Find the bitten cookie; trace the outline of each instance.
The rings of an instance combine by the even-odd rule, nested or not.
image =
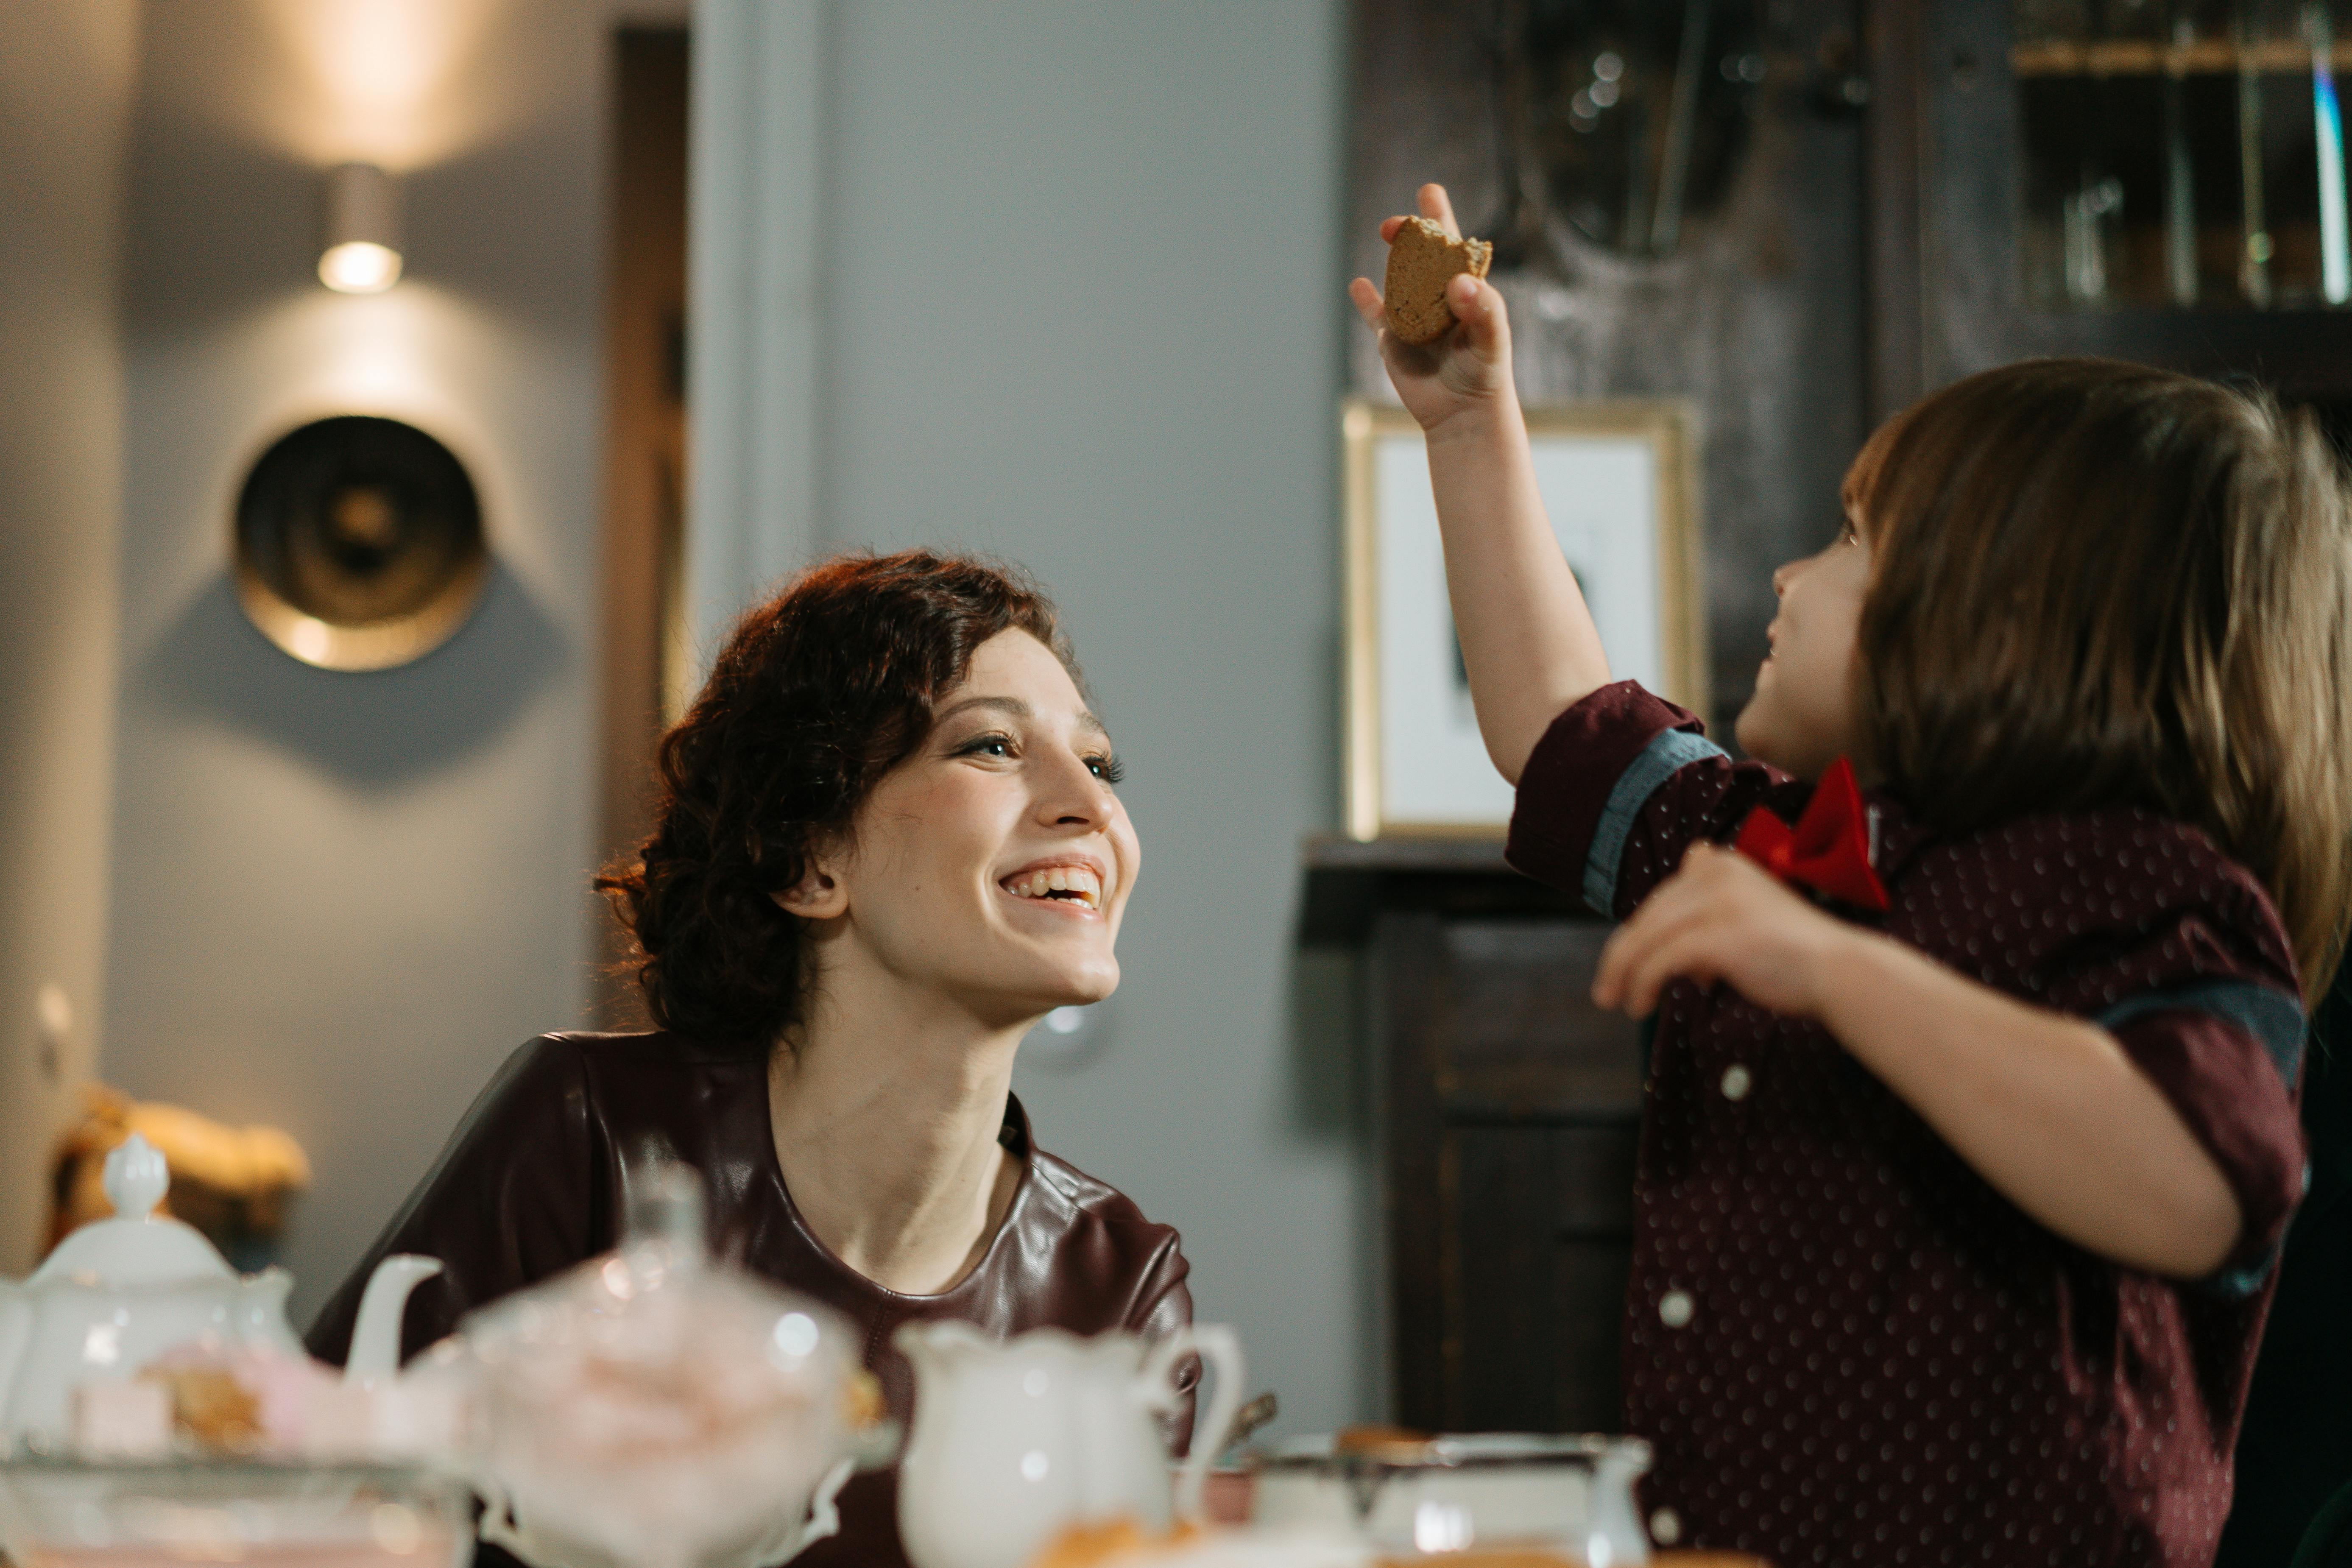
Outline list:
[[[1441,225],[1424,218],[1408,217],[1401,226],[1391,245],[1385,275],[1384,306],[1389,331],[1403,342],[1424,344],[1442,335],[1455,321],[1445,299],[1446,286],[1460,272],[1484,279],[1492,260],[1492,244],[1476,239],[1449,239]]]

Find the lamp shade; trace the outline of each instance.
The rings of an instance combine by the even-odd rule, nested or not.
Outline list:
[[[331,168],[326,178],[324,237],[319,268],[321,283],[338,291],[356,293],[378,292],[392,286],[400,277],[403,265],[398,191],[388,173],[374,164],[350,163]]]

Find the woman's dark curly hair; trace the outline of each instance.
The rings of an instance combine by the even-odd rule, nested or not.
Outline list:
[[[800,883],[816,847],[845,829],[879,779],[922,745],[939,701],[962,681],[977,647],[1015,627],[1036,637],[1077,677],[1049,599],[1023,573],[976,560],[910,550],[892,555],[840,557],[810,569],[735,626],[694,706],[659,743],[657,824],[634,862],[614,866],[594,880],[636,938],[635,975],[654,1020],[664,1028],[715,1045],[763,1053],[802,1018],[803,931],[770,896]]]

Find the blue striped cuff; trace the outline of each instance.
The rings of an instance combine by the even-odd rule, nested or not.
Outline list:
[[[1728,756],[1725,751],[1698,733],[1675,728],[1660,732],[1624,771],[1612,789],[1594,831],[1586,863],[1582,885],[1584,902],[1603,918],[1613,918],[1616,889],[1624,843],[1638,815],[1652,795],[1680,769],[1695,762]]]
[[[2131,997],[2103,1013],[2095,1022],[2110,1031],[2131,1018],[2156,1012],[2180,1010],[2201,1012],[2240,1028],[2262,1044],[2290,1091],[2297,1081],[2305,1041],[2305,1017],[2299,1002],[2273,988],[2252,982],[2217,979]],[[2219,1274],[2197,1283],[2203,1290],[2230,1300],[2250,1298],[2261,1289],[2276,1264],[2280,1247],[2276,1245],[2250,1266]],[[2311,1172],[2306,1162],[2303,1185],[2308,1190]]]
[[[2102,1014],[2095,1022],[2110,1031],[2128,1019],[2156,1011],[2188,1010],[2207,1013],[2244,1031],[2263,1045],[2290,1091],[2298,1080],[2305,1037],[2305,1016],[2298,1002],[2275,989],[2253,982],[2216,979],[2130,997]]]

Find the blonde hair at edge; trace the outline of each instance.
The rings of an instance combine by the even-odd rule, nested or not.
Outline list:
[[[2342,464],[2308,410],[2285,410],[2270,395],[2116,361],[2061,359],[2025,362],[1974,375],[1932,395],[1879,428],[1853,464],[1844,487],[1845,508],[1872,546],[1874,569],[1857,629],[1862,750],[1873,770],[1937,830],[1957,834],[2022,815],[2137,806],[2199,826],[2267,887],[2290,936],[2307,1002],[2323,994],[2343,950],[2352,859],[2352,513]]]

